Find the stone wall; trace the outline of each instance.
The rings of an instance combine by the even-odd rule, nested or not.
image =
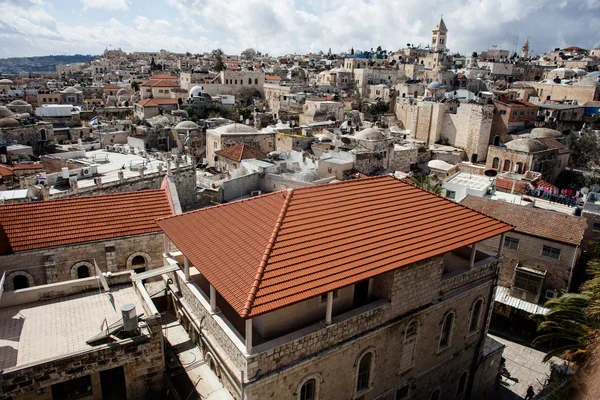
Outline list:
[[[0,143],[16,143],[24,145],[31,146],[36,155],[44,154],[48,148],[54,146],[54,133],[52,124],[44,122],[40,122],[32,125],[23,125],[16,127],[4,127],[0,129]]]
[[[576,100],[578,104],[583,104],[586,102],[591,101],[600,100],[600,88],[596,85],[585,86],[583,85],[566,85],[550,83],[534,82],[527,82],[537,90],[537,94],[540,100],[545,100],[549,99],[555,101]]]

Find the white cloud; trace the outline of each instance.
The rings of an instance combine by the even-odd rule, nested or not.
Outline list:
[[[109,10],[128,10],[129,6],[129,0],[80,0],[82,4],[83,4],[85,8],[99,8]]]

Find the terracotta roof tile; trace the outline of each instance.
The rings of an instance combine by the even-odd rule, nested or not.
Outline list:
[[[169,74],[166,74],[162,73],[150,77],[150,80],[177,80],[178,78]]]
[[[138,102],[135,104],[145,107],[157,107],[161,105],[173,105],[178,104],[178,99],[170,98],[163,98],[165,99],[157,98],[148,98],[150,99],[145,99]]]
[[[241,144],[243,145],[232,146],[222,150],[216,151],[215,154],[228,159],[235,161],[240,162],[245,159],[262,158],[268,157],[267,155],[259,149],[249,146],[245,144]]]
[[[110,83],[106,85],[102,88],[105,89],[119,89],[121,88],[111,83]]]
[[[335,185],[323,185],[292,189],[190,212],[182,215],[159,220],[158,224],[173,242],[237,312],[243,318],[253,317],[360,281],[449,251],[512,230],[511,226],[389,176],[383,176],[342,182]]]
[[[8,205],[0,205],[0,254],[99,240],[160,231],[155,219],[171,215],[170,203],[165,190],[148,190],[136,192],[73,198],[39,202]]]
[[[140,86],[161,87],[180,87],[177,83],[172,80],[166,79],[159,79],[157,80],[151,79],[149,80],[144,82],[139,85]]]
[[[545,210],[499,201],[468,195],[461,203],[466,206],[480,212],[515,226],[515,231],[522,233],[572,245],[580,245],[584,234],[586,223],[585,218],[569,215],[562,213]]]

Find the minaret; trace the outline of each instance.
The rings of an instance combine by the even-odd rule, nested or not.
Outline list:
[[[528,58],[529,46],[529,41],[527,38],[526,40],[522,47],[521,54],[521,58]]]
[[[441,17],[438,23],[432,31],[432,35],[431,48],[434,50],[446,50],[446,42],[448,29],[447,29],[442,17]]]

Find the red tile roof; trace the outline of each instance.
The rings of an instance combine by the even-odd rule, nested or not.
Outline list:
[[[155,219],[171,215],[171,208],[166,192],[162,190],[149,190],[136,192],[73,198],[29,203],[23,203],[0,206],[0,254],[79,243],[154,232],[160,232]]]
[[[265,78],[266,81],[281,81],[281,77],[280,76],[272,75],[266,75]]]
[[[515,231],[522,233],[572,245],[579,245],[583,239],[586,223],[585,218],[569,215],[562,213],[534,208],[525,206],[468,195],[463,199],[462,204],[475,210],[498,219],[515,226]]]
[[[199,210],[160,220],[158,224],[173,242],[237,312],[242,318],[249,318],[311,298],[360,281],[512,230],[511,226],[389,176],[383,176],[337,183],[292,189]]]
[[[106,85],[102,88],[105,89],[119,89],[121,88],[113,84],[110,83]]]
[[[135,104],[145,107],[157,107],[161,105],[174,105],[178,104],[178,99],[166,98],[163,99],[159,98],[152,98],[150,99],[145,99],[138,102]]]
[[[171,80],[165,79],[155,80],[151,79],[140,84],[140,86],[161,87],[179,87],[179,85],[175,82]]]
[[[243,145],[232,146],[222,150],[216,151],[215,154],[228,159],[235,161],[240,162],[245,159],[262,158],[266,158],[267,154],[261,151],[261,150],[245,144],[241,144]]]
[[[15,171],[29,171],[27,170],[34,171],[30,173],[35,173],[35,171],[44,169],[43,164],[16,164],[6,165],[0,164],[0,175],[7,176],[15,175],[14,174]]]
[[[178,78],[169,74],[166,74],[162,73],[150,77],[150,80],[177,80]]]

